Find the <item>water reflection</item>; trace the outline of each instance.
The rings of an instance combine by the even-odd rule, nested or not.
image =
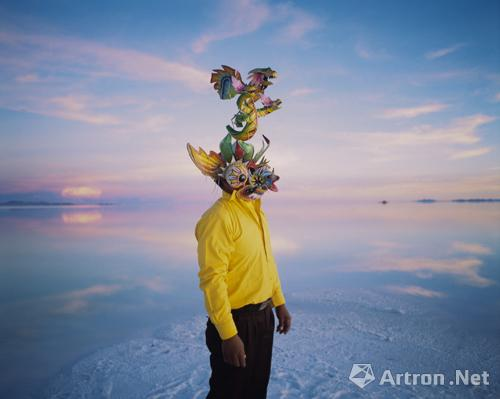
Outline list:
[[[442,292],[431,290],[418,286],[413,285],[411,286],[386,286],[385,288],[389,291],[411,295],[418,296],[426,298],[438,298],[446,296],[446,294]]]
[[[95,285],[82,289],[70,291],[56,296],[52,299],[59,299],[61,303],[54,311],[58,313],[76,313],[81,311],[89,306],[89,302],[95,297],[113,294],[122,289],[122,286],[115,284],[109,285]]]
[[[5,373],[0,392],[0,396],[21,397],[67,364],[96,348],[145,333],[161,322],[203,312],[202,297],[198,287],[194,225],[208,205],[159,209],[114,207],[30,209],[0,209],[0,319],[2,324],[0,364]],[[334,287],[380,287],[390,295],[403,295],[425,301],[437,301],[435,305],[452,313],[458,311],[465,322],[470,318],[478,319],[485,332],[499,330],[496,318],[500,309],[499,280],[500,204],[435,204],[395,203],[384,206],[377,204],[330,204],[323,203],[277,206],[270,202],[263,206],[269,220],[273,252],[277,261],[285,293]]]
[[[447,274],[459,278],[465,283],[481,287],[492,285],[494,281],[479,275],[479,268],[484,264],[480,259],[471,257],[465,258],[453,258],[445,259],[418,257],[411,257],[405,258],[394,256],[388,256],[373,260],[365,260],[363,264],[359,264],[359,268],[355,269],[351,268],[349,269],[370,272],[378,272],[395,271],[411,273],[415,274],[417,277],[425,279],[431,278],[435,274]]]
[[[370,275],[385,273],[404,273],[409,281],[430,280],[436,276],[448,276],[460,285],[465,284],[480,288],[498,285],[499,270],[492,267],[498,259],[498,239],[500,228],[500,205],[487,206],[448,204],[425,204],[400,203],[387,206],[368,205],[356,206],[345,204],[326,207],[314,206],[303,212],[294,213],[292,218],[288,209],[278,208],[268,212],[278,240],[294,243],[291,250],[286,249],[282,254],[282,263],[293,262],[298,259],[308,259],[306,269],[313,273],[366,273]],[[307,274],[297,270],[302,275]]]
[[[87,212],[64,212],[61,214],[63,223],[68,224],[86,224],[99,222],[102,218],[102,213],[98,211],[91,211]]]

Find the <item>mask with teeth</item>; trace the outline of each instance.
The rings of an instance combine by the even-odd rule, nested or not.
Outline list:
[[[260,198],[269,190],[276,192],[278,188],[275,183],[280,179],[269,166],[267,159],[257,163],[253,158],[245,162],[243,159],[238,159],[229,163],[225,162],[221,154],[211,151],[207,154],[201,147],[197,150],[188,143],[187,146],[188,152],[192,160],[202,173],[210,177],[223,188],[225,186],[230,191],[236,191],[236,195],[241,198],[248,200],[254,200]],[[268,144],[270,142],[266,139]]]

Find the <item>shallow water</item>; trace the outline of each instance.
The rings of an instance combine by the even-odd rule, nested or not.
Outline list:
[[[495,397],[499,393],[500,327],[500,203],[469,203],[309,204],[305,210],[292,205],[263,204],[269,220],[273,249],[290,310],[294,313],[294,329],[286,336],[277,336],[269,398],[356,397],[474,397]],[[161,208],[115,206],[0,209],[0,278],[1,358],[0,397],[16,398],[39,397],[205,397],[209,363],[203,340],[204,308],[198,286],[194,226],[206,205],[186,204]],[[363,391],[347,380],[352,363],[372,363],[375,374],[387,368],[404,372],[438,372],[469,368],[473,372],[490,371],[490,386],[471,387],[392,387],[369,385]]]

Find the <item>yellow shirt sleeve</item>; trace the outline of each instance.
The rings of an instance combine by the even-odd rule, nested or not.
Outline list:
[[[205,307],[222,340],[227,339],[237,334],[237,329],[232,316],[227,287],[226,278],[228,270],[229,261],[234,250],[233,232],[229,212],[221,205],[204,214],[196,226],[195,234],[198,241],[197,249],[199,268],[199,287],[203,291]]]
[[[286,303],[286,302],[282,289],[278,271],[276,263],[273,256],[272,262],[274,273],[274,277],[275,277],[274,281],[272,298],[273,306],[276,307]]]

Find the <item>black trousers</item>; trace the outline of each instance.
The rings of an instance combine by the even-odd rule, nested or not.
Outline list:
[[[207,399],[265,399],[267,395],[267,389],[270,376],[275,319],[271,304],[266,309],[259,311],[252,311],[244,313],[233,313],[233,317],[238,333],[244,344],[246,357],[246,367],[237,367],[224,362],[221,347],[221,339],[213,323],[208,318],[205,333],[207,346],[210,352],[210,362],[212,373],[209,381],[210,389]]]

